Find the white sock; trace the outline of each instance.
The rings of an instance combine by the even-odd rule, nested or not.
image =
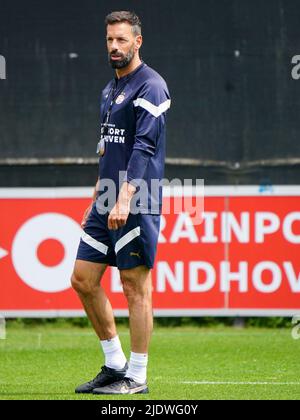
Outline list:
[[[131,354],[129,364],[129,368],[126,374],[126,377],[132,379],[136,382],[142,384],[146,383],[147,377],[147,370],[148,358],[148,354],[143,354],[131,352]]]
[[[113,369],[123,369],[127,361],[122,349],[121,343],[118,335],[115,337],[109,340],[100,340],[101,344],[105,357],[105,366],[110,368]]]

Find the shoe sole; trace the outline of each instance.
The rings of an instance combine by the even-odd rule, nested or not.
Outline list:
[[[149,389],[147,388],[137,393],[138,394],[149,394]]]
[[[143,394],[147,394],[149,393],[149,389],[148,387],[144,389],[139,391],[130,390],[129,392],[125,393],[117,393],[119,392],[114,393],[98,392],[94,392],[93,390],[93,395],[126,395]]]

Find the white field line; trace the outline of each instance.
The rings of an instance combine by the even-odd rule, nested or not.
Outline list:
[[[189,385],[215,385],[213,386],[220,385],[242,385],[259,386],[263,385],[288,386],[300,386],[300,382],[244,382],[224,381],[184,381],[179,383]]]

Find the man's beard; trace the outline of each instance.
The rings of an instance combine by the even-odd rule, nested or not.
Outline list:
[[[126,67],[130,64],[134,57],[134,47],[125,55],[124,55],[120,53],[116,53],[115,51],[111,52],[108,56],[109,62],[113,69],[122,69]],[[116,60],[116,61],[111,59],[111,55],[121,56],[121,60]]]

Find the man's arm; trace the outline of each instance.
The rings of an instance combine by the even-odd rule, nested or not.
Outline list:
[[[157,147],[157,142],[161,131],[165,124],[165,113],[170,106],[171,102],[167,93],[159,84],[151,83],[153,84],[146,85],[140,94],[140,97],[134,101],[134,106],[136,110],[136,130],[135,141],[132,154],[128,164],[125,180],[136,187],[138,187],[141,180],[143,180],[148,165],[151,158],[155,155]]]
[[[100,178],[98,178],[97,181],[94,191],[93,196],[92,203],[94,203],[96,201],[97,197],[97,193],[100,189]]]
[[[109,217],[108,224],[109,228],[115,230],[125,225],[129,215],[130,209],[130,202],[140,182],[144,177],[148,165],[151,158],[155,154],[160,131],[165,123],[165,112],[170,106],[170,98],[161,86],[157,84],[147,84],[140,94],[140,98],[133,102],[136,109],[136,128],[135,141],[132,154],[129,161],[125,178],[119,194],[118,200]]]
[[[86,224],[88,218],[92,209],[93,205],[96,201],[97,197],[97,192],[99,191],[100,187],[100,180],[98,177],[97,182],[93,193],[92,200],[92,201],[89,206],[84,213],[83,218],[81,223],[81,227],[84,228]]]

